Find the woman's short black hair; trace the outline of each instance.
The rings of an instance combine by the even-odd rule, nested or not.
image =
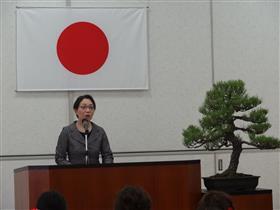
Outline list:
[[[234,207],[231,199],[229,195],[228,194],[221,191],[210,191],[205,194],[204,195],[199,202],[197,210],[230,210],[228,209],[234,210]]]
[[[87,94],[86,95],[82,95],[78,97],[74,103],[73,108],[75,110],[77,110],[80,104],[83,99],[88,99],[92,102],[94,110],[96,109],[96,105],[94,100],[92,96]]]
[[[49,191],[42,193],[37,201],[37,203],[36,208],[40,210],[67,210],[67,207],[66,202],[63,196],[59,193],[55,191]]]
[[[145,192],[142,188],[134,186],[125,186],[118,194],[115,203],[115,210],[150,210],[151,208],[151,200],[149,194]]]

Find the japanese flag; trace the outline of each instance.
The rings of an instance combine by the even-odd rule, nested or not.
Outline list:
[[[67,90],[101,90],[124,89],[148,89],[147,34],[147,8],[17,8],[17,91]]]

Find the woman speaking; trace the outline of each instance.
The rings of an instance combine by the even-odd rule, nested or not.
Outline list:
[[[74,103],[73,108],[78,120],[63,128],[59,136],[56,148],[55,160],[58,165],[81,164],[99,164],[99,156],[101,155],[102,159],[102,163],[113,163],[113,155],[109,143],[107,136],[103,128],[97,125],[91,121],[93,117],[94,113],[96,109],[96,105],[94,100],[91,95],[83,95],[78,97]]]

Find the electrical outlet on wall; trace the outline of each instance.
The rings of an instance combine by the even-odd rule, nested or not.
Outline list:
[[[218,171],[222,171],[223,169],[223,159],[218,159]]]

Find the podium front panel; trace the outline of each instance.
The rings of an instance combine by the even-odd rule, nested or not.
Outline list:
[[[152,199],[152,210],[168,210],[172,209],[181,210],[195,210],[197,203],[201,196],[200,161],[179,161],[157,162],[133,163],[119,163],[107,165],[79,166],[30,166],[15,170],[15,195],[16,209],[30,209],[36,207],[36,202],[41,193],[48,190],[54,190],[59,192],[65,197],[69,210],[113,210],[115,199],[117,194],[124,186],[131,185],[139,186],[149,193]]]

